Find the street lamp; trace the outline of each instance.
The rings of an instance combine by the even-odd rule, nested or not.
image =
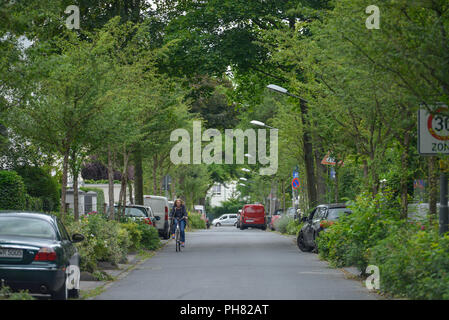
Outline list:
[[[314,168],[313,149],[310,136],[307,128],[307,123],[305,115],[307,115],[308,111],[307,105],[308,101],[298,96],[291,93],[286,89],[282,87],[272,84],[271,84],[266,87],[270,90],[278,93],[285,94],[293,97],[299,99],[300,102],[301,118],[304,130],[303,131],[303,150],[307,179],[307,183],[309,202],[309,206],[315,206],[317,199],[317,194],[315,177]]]
[[[303,102],[308,103],[308,101],[300,97],[289,92],[288,91],[288,90],[282,87],[272,84],[271,84],[267,86],[268,89],[279,93],[288,95],[296,98],[302,101]]]
[[[253,120],[249,122],[254,125],[263,127],[267,127],[271,129],[276,129],[276,128],[269,126],[262,122],[256,120]]]

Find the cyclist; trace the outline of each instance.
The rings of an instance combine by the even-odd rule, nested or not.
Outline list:
[[[180,231],[180,238],[181,246],[184,247],[185,243],[185,231],[184,231],[186,223],[187,217],[188,217],[187,212],[182,200],[178,198],[175,202],[173,207],[170,213],[170,218],[172,218],[173,223],[172,236],[173,240],[175,237],[175,232],[177,225],[177,223],[179,223]]]

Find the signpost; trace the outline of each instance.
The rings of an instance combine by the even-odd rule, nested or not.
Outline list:
[[[296,189],[300,186],[300,182],[298,178],[293,178],[292,183],[292,187],[294,190],[298,190]]]
[[[436,110],[432,115],[427,109],[422,108],[419,110],[418,119],[418,152],[422,155],[428,155],[449,154],[449,112],[447,106],[440,106]]]
[[[433,113],[424,108],[420,108],[418,115],[418,150],[419,154],[432,156],[434,155],[449,154],[449,110],[447,106],[440,104]],[[447,169],[444,162],[441,159],[440,164],[441,171],[440,178],[440,199],[439,222],[439,230],[440,234],[445,234],[449,228],[448,191],[448,184]]]

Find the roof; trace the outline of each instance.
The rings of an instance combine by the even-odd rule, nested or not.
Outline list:
[[[0,211],[0,216],[12,216],[28,218],[37,218],[48,221],[54,221],[55,217],[56,216],[40,212],[22,211],[6,210],[4,211]]]

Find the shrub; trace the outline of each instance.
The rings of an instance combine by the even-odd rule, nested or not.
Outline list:
[[[26,208],[26,192],[25,185],[22,178],[14,171],[0,170],[0,210],[22,210]]]
[[[130,242],[129,250],[133,251],[138,250],[141,246],[142,236],[142,232],[139,227],[139,224],[132,221],[128,221],[130,222],[120,224],[120,226],[126,230],[127,230],[129,236]]]
[[[46,212],[57,211],[59,208],[59,185],[55,178],[53,177],[47,172],[41,168],[37,167],[29,166],[23,166],[15,169],[17,173],[21,176],[24,182],[27,192],[31,197],[40,199],[41,203],[41,207],[34,210],[40,211],[42,210]],[[35,207],[37,206],[33,204]]]
[[[299,220],[293,220],[289,221],[286,227],[286,233],[289,235],[293,235],[297,236],[303,225],[303,223],[300,223]]]
[[[195,213],[188,213],[188,221],[189,229],[206,229],[206,222],[201,218],[201,214]]]
[[[274,222],[274,226],[275,230],[281,233],[287,233],[287,227],[289,224],[294,222],[294,219],[285,215],[283,216]]]
[[[43,202],[42,198],[39,198],[33,197],[28,194],[25,196],[26,202],[26,210],[35,211],[44,211],[43,206]]]
[[[138,223],[138,228],[141,233],[142,238],[141,241],[141,246],[146,249],[151,250],[155,250],[159,248],[160,246],[160,240],[158,230],[154,227],[149,225],[142,222],[143,223]]]
[[[369,263],[379,266],[381,290],[399,296],[407,297],[413,299],[449,299],[449,233],[442,237],[439,235],[437,226],[426,226],[426,230],[420,230],[422,228],[408,225],[403,227],[382,240],[375,246],[369,250]]]
[[[391,206],[391,199],[389,195],[379,194],[374,199],[369,195],[363,195],[358,197],[356,202],[351,205],[352,214],[341,217],[338,222],[329,227],[326,232],[322,232],[317,239],[318,250],[321,257],[329,260],[331,264],[338,267],[347,266],[357,266],[361,272],[365,272],[368,262],[367,250],[377,244],[380,240],[385,239],[388,235],[399,227],[404,222],[400,220],[400,213],[396,208]]]

